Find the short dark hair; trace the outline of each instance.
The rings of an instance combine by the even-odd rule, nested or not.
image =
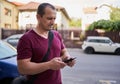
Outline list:
[[[55,10],[55,8],[52,4],[48,3],[43,3],[39,5],[37,10],[37,14],[38,14],[42,17],[45,13],[45,11],[44,11],[47,6],[48,6],[54,10]]]

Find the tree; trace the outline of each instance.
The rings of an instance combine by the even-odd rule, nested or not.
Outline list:
[[[73,18],[70,22],[70,27],[81,27],[81,19],[75,19]]]
[[[112,8],[112,10],[110,14],[110,18],[113,22],[114,21],[120,20],[120,8],[114,8],[116,7]]]
[[[120,8],[111,6],[111,5],[104,4],[99,7],[105,6],[109,7],[111,9],[110,14],[110,20],[115,21],[120,20]]]
[[[97,22],[93,22],[88,28],[88,30],[101,29],[107,31],[120,31],[120,20],[118,21],[117,19],[117,21],[103,20],[98,20]]]
[[[106,31],[120,31],[120,8],[115,7],[105,4],[101,5],[102,6],[106,6],[110,8],[111,9],[110,14],[110,20],[99,20],[96,22],[94,22],[89,26],[88,30],[101,29],[105,30]]]

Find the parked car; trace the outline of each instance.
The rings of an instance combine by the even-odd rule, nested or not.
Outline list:
[[[1,40],[0,41],[0,84],[9,84],[13,81],[12,80],[18,76],[19,76],[19,73],[17,69],[16,55],[17,53],[15,48],[6,42],[5,42]]]
[[[118,43],[114,43],[109,37],[95,36],[88,36],[86,40],[84,41],[82,45],[82,49],[83,49],[85,53],[89,53],[90,54],[96,52],[101,52],[114,53],[120,55],[120,44]]]
[[[16,34],[12,35],[8,37],[5,39],[2,40],[5,41],[12,45],[12,46],[16,48],[19,40],[22,36],[24,34]]]

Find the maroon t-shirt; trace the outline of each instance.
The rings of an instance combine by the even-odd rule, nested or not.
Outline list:
[[[40,36],[32,30],[29,31],[23,35],[20,39],[17,47],[17,51],[18,55],[17,56],[17,60],[22,59],[32,58],[31,59],[32,62],[40,63],[42,60],[42,59],[46,53],[48,48],[48,39],[44,38]],[[34,84],[62,84],[61,79],[61,75],[60,70],[48,70],[44,72],[39,74],[36,79]],[[65,47],[62,41],[60,34],[56,31],[52,30],[53,34],[54,34],[54,38],[53,38],[50,50],[50,53],[48,57],[48,60],[50,60],[55,57],[60,57],[61,53],[61,50],[65,48]]]

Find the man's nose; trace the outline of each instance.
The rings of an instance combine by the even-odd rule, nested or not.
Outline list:
[[[55,19],[53,19],[52,18],[51,23],[54,23],[55,21]]]
[[[55,21],[53,18],[50,23],[53,25]]]

